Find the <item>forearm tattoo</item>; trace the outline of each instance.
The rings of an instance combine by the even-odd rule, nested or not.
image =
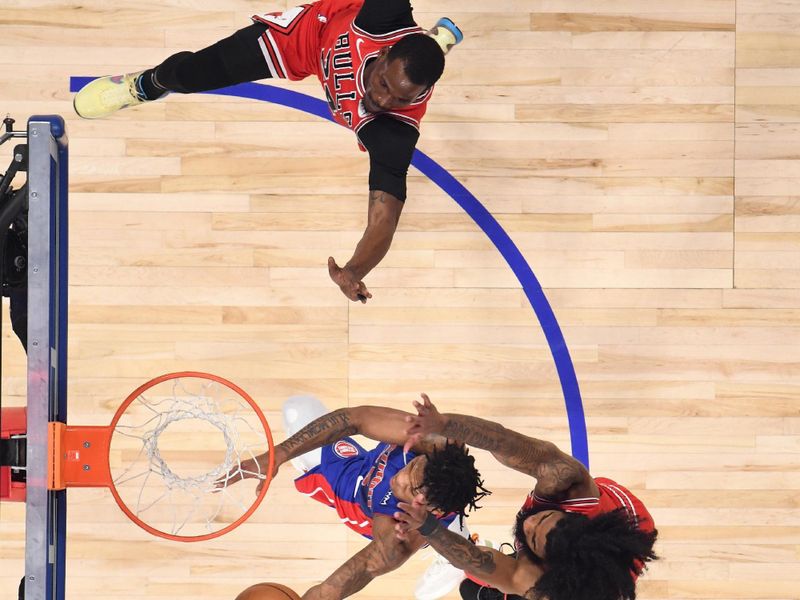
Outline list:
[[[336,570],[322,585],[333,589],[337,597],[344,598],[354,594],[361,590],[376,577],[398,568],[409,556],[409,552],[404,552],[402,547],[393,543],[387,544],[373,541]]]
[[[496,566],[493,555],[489,552],[482,550],[477,546],[461,536],[444,528],[440,525],[426,538],[438,553],[448,559],[450,563],[457,568],[477,574],[490,574],[495,572]]]
[[[347,436],[357,433],[357,427],[351,423],[346,409],[339,409],[314,420],[279,445],[287,452],[288,458],[294,458],[314,449],[331,444]]]
[[[577,461],[571,460],[567,457],[552,443],[525,436],[516,432],[511,431],[496,423],[479,418],[462,415],[449,415],[448,421],[442,433],[449,438],[459,440],[473,446],[490,451],[505,465],[535,477],[539,482],[544,484],[549,493],[556,494],[567,489],[580,478],[581,474]]]
[[[503,447],[506,435],[504,427],[492,422],[464,415],[449,415],[449,419],[442,432],[443,435],[449,438],[458,440],[473,446],[494,452],[499,450]]]
[[[359,564],[353,561],[348,561],[334,573],[324,585],[333,587],[336,591],[338,597],[344,598],[352,595],[363,589],[373,579],[372,575],[368,572],[363,563]]]

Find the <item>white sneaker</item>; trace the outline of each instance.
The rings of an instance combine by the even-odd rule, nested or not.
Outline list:
[[[456,568],[443,556],[436,553],[433,562],[418,580],[415,590],[415,600],[436,600],[447,594],[458,586],[465,576],[463,570]],[[470,534],[465,523],[461,525],[461,519],[457,518],[449,525],[448,529],[470,540]]]
[[[328,409],[314,396],[293,396],[286,400],[283,406],[283,420],[284,430],[287,438],[292,436],[315,419],[328,413]],[[306,473],[321,463],[321,447],[291,459],[292,466],[301,473]]]

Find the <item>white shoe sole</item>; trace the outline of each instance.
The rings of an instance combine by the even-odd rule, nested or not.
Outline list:
[[[293,396],[286,400],[283,406],[283,424],[286,437],[290,437],[314,420],[330,412],[315,396]],[[304,473],[312,469],[321,463],[321,448],[318,448],[290,460],[292,464],[299,472]]]

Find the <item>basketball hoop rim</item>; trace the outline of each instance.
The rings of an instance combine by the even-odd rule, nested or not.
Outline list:
[[[271,482],[274,465],[274,444],[272,434],[263,412],[250,395],[237,385],[223,377],[208,373],[196,371],[180,371],[166,374],[156,377],[141,385],[129,394],[117,410],[109,426],[112,435],[120,419],[128,406],[146,390],[168,380],[192,377],[211,380],[225,386],[240,395],[256,413],[266,434],[269,454],[269,460],[263,486],[255,501],[247,511],[234,522],[216,532],[194,536],[182,536],[168,533],[157,529],[149,525],[137,517],[126,505],[117,491],[112,479],[109,483],[109,488],[117,504],[127,517],[142,529],[155,536],[174,541],[185,542],[198,542],[213,539],[228,533],[246,521],[257,510],[264,498]]]

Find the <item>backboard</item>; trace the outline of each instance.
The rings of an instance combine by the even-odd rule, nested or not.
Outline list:
[[[68,182],[68,144],[63,118],[56,116],[32,116],[28,122],[28,199],[29,203],[27,280],[28,290],[27,350],[28,358],[27,393],[27,463],[25,562],[25,600],[64,600],[65,539],[66,531],[66,491],[48,491],[47,483],[48,453],[48,421],[66,421],[67,359],[67,284],[68,228],[67,196]]]

